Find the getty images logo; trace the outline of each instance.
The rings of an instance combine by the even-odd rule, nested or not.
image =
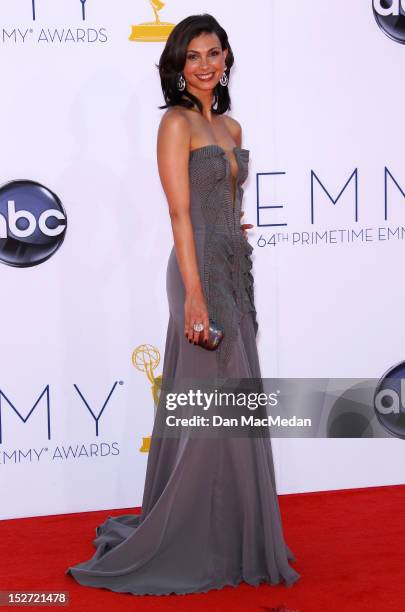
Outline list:
[[[374,0],[372,1],[374,15],[377,22],[382,31],[390,38],[398,43],[405,44],[405,0]]]
[[[15,180],[0,187],[0,262],[17,267],[27,267],[39,264],[51,257],[63,242],[67,226],[66,215],[60,200],[51,190],[37,182],[26,180]]]

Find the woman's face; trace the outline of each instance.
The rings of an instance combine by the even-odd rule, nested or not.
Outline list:
[[[201,91],[211,90],[216,86],[226,67],[225,60],[228,50],[222,50],[219,38],[213,33],[204,33],[191,40],[187,48],[185,65],[183,71],[188,90],[192,93],[193,88]]]

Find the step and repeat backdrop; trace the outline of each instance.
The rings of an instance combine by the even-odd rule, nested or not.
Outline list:
[[[250,149],[250,175],[244,186],[245,223],[250,221],[259,327],[258,344],[263,377],[380,378],[390,371],[400,372],[405,359],[403,266],[405,227],[404,123],[400,108],[405,95],[405,2],[382,0],[324,0],[284,1],[144,0],[3,0],[0,9],[1,122],[0,209],[1,350],[0,365],[0,445],[1,519],[141,505],[149,441],[161,380],[168,313],[165,280],[167,260],[172,244],[171,225],[156,162],[156,137],[163,101],[157,67],[169,30],[187,15],[208,12],[227,30],[235,58],[230,80],[232,114],[243,126],[243,147]],[[405,444],[401,401],[395,435],[362,438],[351,430],[342,438],[273,439],[279,493],[403,483]]]

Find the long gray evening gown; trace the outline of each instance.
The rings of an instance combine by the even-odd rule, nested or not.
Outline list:
[[[159,401],[148,460],[141,515],[129,514],[108,518],[96,528],[95,553],[91,559],[68,568],[66,572],[82,585],[138,594],[159,594],[203,592],[244,581],[253,585],[263,582],[293,584],[300,576],[288,563],[295,558],[284,540],[276,488],[270,438],[263,437],[190,438],[186,435],[176,439],[155,435],[157,417],[164,408]],[[233,173],[227,152],[217,144],[210,144],[190,151],[189,168],[192,220],[199,267],[210,318],[222,325],[226,334],[217,351],[209,351],[188,342],[184,333],[184,288],[173,247],[169,257],[167,271],[167,293],[170,313],[167,331],[163,368],[163,381],[183,377],[212,379],[229,377],[256,378],[261,377],[256,342],[257,325],[254,298],[251,254],[252,248],[240,230],[240,215],[243,192],[241,185],[248,176],[249,150],[235,146],[232,152],[237,163],[237,174]],[[234,200],[231,186],[236,185]]]

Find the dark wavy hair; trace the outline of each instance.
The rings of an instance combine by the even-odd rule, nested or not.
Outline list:
[[[228,49],[225,71],[229,80],[230,70],[234,62],[233,52],[229,44],[227,33],[219,24],[213,16],[206,14],[193,15],[184,19],[176,25],[169,35],[158,65],[163,94],[166,104],[157,108],[164,109],[177,104],[191,109],[195,103],[201,113],[203,108],[200,100],[189,92],[186,87],[182,92],[177,89],[177,81],[185,66],[187,48],[191,40],[203,33],[213,33],[217,35],[220,41],[222,50]],[[221,86],[219,82],[214,89],[212,111],[217,114],[222,114],[231,108],[231,103],[228,86]]]

